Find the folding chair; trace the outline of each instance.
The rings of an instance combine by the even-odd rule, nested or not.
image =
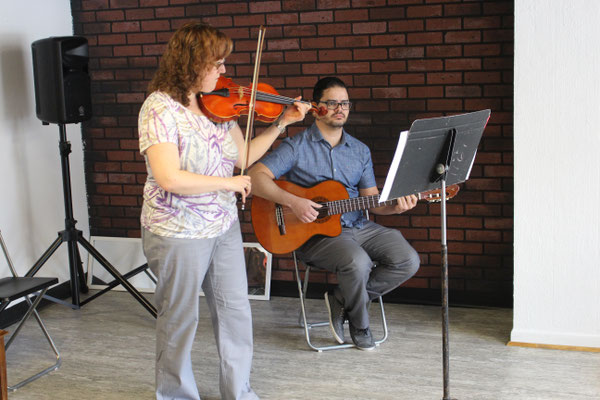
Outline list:
[[[58,278],[32,277],[18,277],[9,254],[1,233],[0,231],[0,244],[7,262],[13,276],[0,279],[0,314],[5,310],[10,303],[16,300],[24,298],[28,305],[28,308],[25,314],[6,343],[5,349],[8,351],[10,346],[17,336],[23,326],[33,313],[56,358],[56,363],[25,379],[12,386],[8,386],[8,391],[13,391],[46,374],[59,368],[62,362],[60,355],[55,345],[37,311],[37,308],[49,287],[58,283]],[[36,295],[33,301],[29,296]]]
[[[309,347],[314,350],[319,352],[356,347],[353,343],[347,343],[325,346],[316,346],[311,341],[310,330],[315,327],[330,326],[329,321],[308,323],[308,320],[306,310],[305,301],[309,280],[309,276],[311,268],[319,268],[300,260],[305,265],[305,271],[304,282],[301,278],[298,265],[298,259],[294,250],[293,255],[296,278],[300,301],[299,325],[304,328],[306,341]],[[387,340],[388,332],[387,323],[382,299],[380,296],[378,300],[380,308],[383,332],[383,336],[374,342],[377,346]]]

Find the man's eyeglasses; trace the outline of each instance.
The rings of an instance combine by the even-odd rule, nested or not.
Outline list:
[[[334,100],[328,100],[326,101],[319,101],[319,103],[324,103],[327,105],[327,109],[332,110],[333,110],[337,109],[340,105],[343,110],[347,110],[351,109],[352,105],[352,102],[348,101],[343,101],[339,102]]]

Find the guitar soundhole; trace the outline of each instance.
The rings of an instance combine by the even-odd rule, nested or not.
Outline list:
[[[319,210],[319,214],[317,218],[314,222],[315,223],[324,223],[328,221],[331,217],[328,213],[328,209],[326,205],[323,204],[329,200],[323,197],[316,197],[311,200],[317,203],[321,204],[324,206],[320,209]]]

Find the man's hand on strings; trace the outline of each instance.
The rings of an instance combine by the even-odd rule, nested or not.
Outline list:
[[[312,222],[316,220],[319,214],[317,209],[323,206],[308,199],[296,197],[293,202],[291,206],[292,211],[300,221],[304,223],[308,223]]]
[[[397,203],[394,205],[394,209],[395,213],[402,213],[411,209],[415,207],[418,201],[418,199],[416,195],[409,195],[397,199]]]

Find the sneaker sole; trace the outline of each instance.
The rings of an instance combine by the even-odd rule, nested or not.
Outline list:
[[[375,349],[376,347],[377,346],[369,347],[362,347],[356,346],[356,345],[355,343],[356,348],[363,351],[371,351]]]
[[[346,343],[343,339],[339,337],[335,330],[333,326],[333,321],[331,315],[331,308],[328,297],[328,293],[324,293],[326,294],[324,296],[326,305],[328,312],[328,314],[330,329],[336,341],[340,344]]]

